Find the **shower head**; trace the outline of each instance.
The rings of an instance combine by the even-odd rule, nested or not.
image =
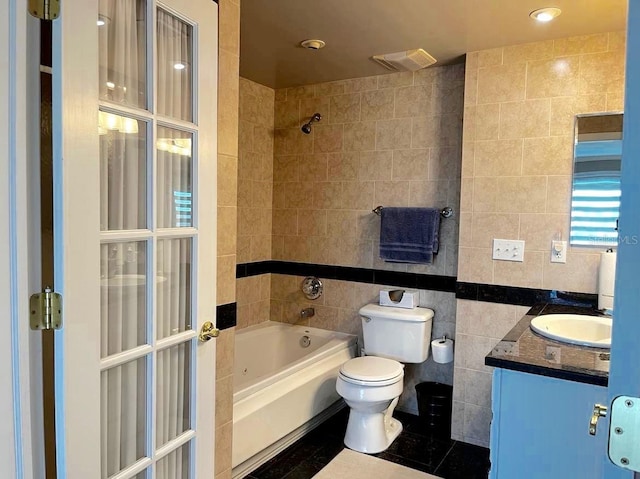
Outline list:
[[[314,114],[307,123],[306,123],[301,127],[301,131],[306,134],[310,134],[312,130],[311,125],[314,121],[319,122],[322,118],[320,113],[314,113]]]

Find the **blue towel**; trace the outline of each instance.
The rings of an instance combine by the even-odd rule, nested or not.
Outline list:
[[[440,210],[433,208],[408,208],[386,207],[381,210],[380,257],[384,260],[390,262],[425,264],[432,263],[434,254],[438,252],[439,240]]]

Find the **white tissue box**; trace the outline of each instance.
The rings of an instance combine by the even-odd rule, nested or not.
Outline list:
[[[392,289],[388,289],[380,290],[380,295],[379,304],[382,306],[390,306],[411,309],[418,307],[419,299],[419,292],[414,290],[404,290],[401,288],[396,288]],[[390,293],[394,291],[403,291],[400,301],[391,300]]]

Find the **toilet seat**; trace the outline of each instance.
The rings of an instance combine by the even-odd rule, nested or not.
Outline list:
[[[371,386],[385,386],[390,385],[402,380],[404,373],[404,366],[397,361],[380,357],[370,356],[365,356],[352,359],[343,364],[339,373],[340,378],[346,382],[358,385]]]

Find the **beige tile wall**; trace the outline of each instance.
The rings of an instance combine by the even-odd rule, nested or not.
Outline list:
[[[624,32],[589,35],[475,52],[467,54],[462,169],[459,280],[464,281],[592,293],[596,292],[597,250],[585,248],[569,248],[566,264],[549,264],[550,244],[557,234],[568,239],[573,149],[574,114],[621,110],[624,84]],[[515,263],[491,260],[492,238],[525,239],[525,262]]]
[[[457,265],[464,65],[428,69],[420,72],[384,75],[273,91],[242,78],[240,84],[240,122],[238,204],[238,263],[272,259],[385,269],[455,276]],[[317,315],[301,324],[361,334],[358,309],[367,302],[376,301],[380,286],[349,282],[325,280],[325,296],[311,303],[300,294],[301,277],[282,275],[261,275],[237,280],[238,329],[269,319],[298,323],[301,309],[313,305]],[[377,258],[380,219],[370,211],[378,204],[393,206],[452,206],[457,215],[442,222],[440,252],[432,265],[412,266],[384,263]],[[400,408],[417,414],[414,384],[423,380],[453,383],[453,365],[437,366],[430,358],[424,365],[407,367],[406,390]],[[455,299],[452,293],[421,291],[421,304],[435,309],[434,336],[455,334]],[[310,135],[304,135],[299,128],[316,111],[324,117]],[[266,164],[269,152],[268,126],[276,127],[271,171]],[[273,234],[271,243],[262,237],[267,225]],[[268,117],[267,106],[276,97],[272,117]],[[265,257],[263,246],[271,244],[271,255]],[[272,194],[272,204],[263,201]],[[273,190],[267,190],[271,179]]]
[[[274,109],[274,90],[240,77],[239,143],[238,148],[238,183],[237,262],[242,263],[267,260],[271,259],[272,227]]]
[[[599,256],[597,249],[569,248],[566,264],[550,264],[550,243],[557,233],[568,239],[573,149],[573,123],[575,114],[623,110],[625,36],[623,31],[560,39],[469,53],[466,63],[458,280],[462,281],[594,293]],[[458,301],[454,394],[456,399],[453,438],[488,446],[490,410],[490,369],[484,366],[484,357],[512,324],[523,314],[523,309],[507,305],[490,305],[478,302]],[[492,238],[525,239],[525,261],[521,263],[492,261]]]
[[[274,112],[275,90],[240,77],[239,134],[238,202],[237,241],[237,263],[243,263],[270,260],[272,246],[272,224]],[[236,283],[238,311],[238,329],[269,320],[270,294],[270,274],[238,279]]]
[[[464,64],[426,69],[415,73],[399,73],[277,90],[275,96],[275,134],[273,178],[273,259],[449,275],[457,273],[459,187],[464,77]],[[378,258],[380,218],[370,212],[376,205],[397,206],[453,206],[457,215],[442,222],[440,251],[432,265],[387,264]],[[316,112],[322,115],[322,121],[313,125],[312,134],[304,135],[299,128]]]
[[[455,276],[457,269],[458,225],[464,73],[464,65],[425,69],[415,73],[399,73],[277,90],[275,96],[275,135],[273,181],[273,259]],[[359,308],[368,302],[377,301],[381,285],[325,280],[325,296],[310,303],[300,293],[300,277],[272,274],[271,293],[271,319],[361,334]],[[454,218],[442,220],[440,250],[432,265],[412,265],[385,263],[378,258],[380,219],[370,211],[377,205],[396,206],[452,206],[456,212]],[[407,365],[404,391],[399,408],[417,414],[414,384],[426,380],[453,383],[453,365],[436,365],[430,357],[423,365]],[[421,305],[435,309],[434,337],[455,334],[455,296],[451,293],[421,291]],[[311,135],[304,135],[299,128],[316,112],[322,115],[321,123],[314,123]],[[315,307],[316,316],[300,322],[300,310],[309,306]]]
[[[234,302],[236,294],[235,282],[237,204],[238,150],[239,58],[240,14],[240,0],[219,0],[219,66],[218,89],[218,178],[217,189],[218,193],[217,242],[217,272],[216,303],[220,305]],[[233,358],[235,327],[222,331],[216,342],[216,415],[215,433],[216,437],[215,468],[214,474],[216,479],[231,479],[232,410]]]
[[[322,296],[316,300],[307,300],[302,293],[300,287],[303,277],[288,275],[273,274],[271,282],[272,297],[271,304],[271,318],[285,322],[359,335],[359,344],[363,344],[361,321],[358,310],[366,304],[379,301],[379,291],[387,286],[335,280],[323,280],[324,291]],[[418,415],[415,389],[416,384],[425,381],[434,381],[452,385],[454,363],[444,364],[436,364],[430,356],[423,364],[405,364],[404,391],[400,398],[398,409]],[[444,336],[454,337],[455,333],[456,302],[454,293],[420,290],[419,305],[433,309],[435,314],[432,324],[432,337],[436,338]],[[316,314],[310,318],[301,318],[300,310],[313,307]]]

